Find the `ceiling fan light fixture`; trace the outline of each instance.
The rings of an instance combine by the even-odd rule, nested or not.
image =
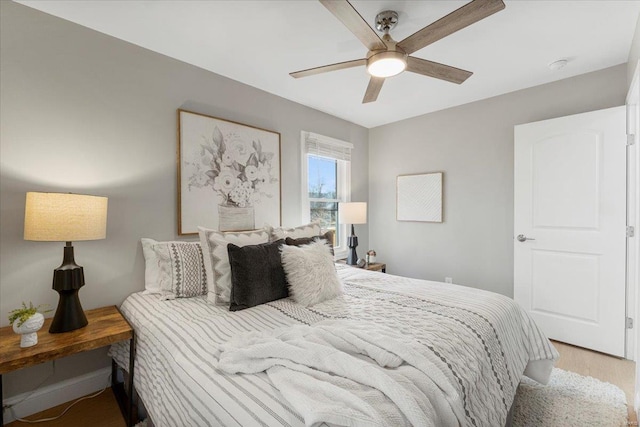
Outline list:
[[[371,76],[383,78],[395,76],[403,72],[407,66],[406,54],[396,51],[387,51],[370,56],[367,61],[367,71]]]

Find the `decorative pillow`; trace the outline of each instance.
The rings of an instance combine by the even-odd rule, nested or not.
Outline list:
[[[280,248],[284,243],[283,239],[275,242],[240,247],[231,243],[227,246],[231,271],[231,278],[232,284],[230,300],[230,311],[241,310],[283,298],[288,297],[288,289],[284,270],[282,266]]]
[[[330,230],[325,233],[321,235],[313,237],[307,237],[295,238],[287,237],[285,240],[286,244],[289,245],[298,246],[305,245],[318,240],[322,240],[326,242],[330,249],[331,255],[334,255],[334,250],[333,246],[334,240],[334,230]]]
[[[307,245],[301,246],[282,246],[281,253],[283,266],[289,286],[290,297],[296,302],[304,306],[310,306],[335,297],[342,294],[342,286],[337,276],[335,265],[328,246],[324,240],[318,240]]]
[[[207,277],[201,245],[199,242],[183,242],[179,241],[159,242],[152,239],[141,238],[145,260],[145,293],[173,293],[176,298],[199,296],[207,293]]]
[[[208,293],[207,298],[208,301],[216,304],[227,304],[230,302],[231,284],[231,270],[229,262],[229,257],[227,249],[227,245],[231,243],[241,247],[248,245],[254,245],[268,242],[269,236],[266,230],[257,230],[242,232],[224,232],[198,227],[200,239],[204,255],[204,262],[207,274]]]
[[[321,233],[321,229],[319,223],[311,223],[293,228],[281,228],[283,227],[272,228],[269,226],[265,227],[269,230],[270,237],[270,241],[274,241],[282,239],[289,237],[294,239],[306,237],[310,237],[319,236]]]

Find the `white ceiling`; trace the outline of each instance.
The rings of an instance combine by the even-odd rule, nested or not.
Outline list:
[[[507,1],[506,9],[416,52],[414,56],[473,71],[473,75],[462,86],[406,72],[386,81],[376,102],[362,105],[361,101],[368,83],[368,76],[363,66],[299,79],[289,77],[288,72],[364,57],[367,51],[353,34],[317,1],[163,1],[27,0],[20,3],[208,70],[369,128],[458,105],[608,67],[626,62],[640,9],[640,1]],[[389,9],[399,12],[400,22],[391,34],[398,41],[463,5],[466,1],[381,1],[353,0],[352,4],[372,26],[376,13]],[[558,71],[551,71],[546,65],[560,58],[570,58],[569,65]]]

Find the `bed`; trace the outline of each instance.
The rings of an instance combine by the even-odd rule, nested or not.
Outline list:
[[[134,293],[122,304],[121,311],[134,327],[137,337],[135,387],[155,426],[298,426],[305,425],[304,415],[297,412],[263,372],[255,374],[230,374],[218,369],[216,356],[222,344],[237,336],[253,331],[265,332],[296,325],[315,325],[328,319],[347,319],[370,322],[391,329],[418,342],[423,352],[442,361],[446,375],[459,395],[459,425],[478,426],[504,426],[522,374],[541,382],[546,382],[558,353],[531,319],[512,299],[490,292],[449,284],[412,279],[340,265],[335,265],[344,289],[343,295],[307,308],[286,298],[241,311],[230,312],[227,307],[213,305],[201,297],[166,300],[157,295]],[[128,366],[128,347],[123,345],[113,345],[111,356],[123,367]]]

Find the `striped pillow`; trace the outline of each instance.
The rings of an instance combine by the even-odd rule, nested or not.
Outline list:
[[[152,239],[142,238],[142,242],[145,259],[145,285],[146,293],[172,293],[174,297],[179,298],[199,296],[207,293],[207,277],[202,249],[199,242],[181,242],[177,241],[159,242]]]

